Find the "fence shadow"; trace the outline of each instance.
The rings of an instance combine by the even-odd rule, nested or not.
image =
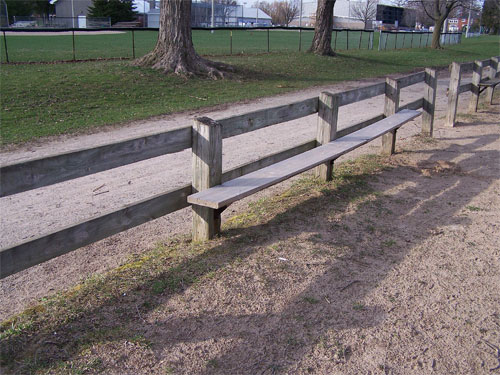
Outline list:
[[[451,145],[448,149],[430,151],[426,161],[447,160],[459,153],[470,155],[457,163],[454,169],[431,178],[422,174],[418,166],[395,165],[392,169],[378,174],[383,183],[372,179],[370,183],[385,191],[397,188],[402,182],[410,182],[411,188],[402,188],[389,198],[381,193],[353,213],[346,210],[351,201],[362,199],[373,193],[359,178],[349,180],[337,191],[326,190],[272,217],[268,221],[246,228],[229,229],[214,247],[204,253],[191,258],[121,295],[104,298],[99,304],[83,309],[47,330],[25,332],[2,342],[2,351],[11,364],[24,358],[24,363],[14,365],[22,373],[28,357],[40,368],[50,368],[63,361],[72,361],[80,355],[83,343],[90,345],[102,342],[102,334],[119,327],[121,332],[104,338],[111,340],[130,339],[139,336],[146,338],[157,359],[180,343],[184,344],[184,352],[178,362],[199,359],[197,343],[207,340],[231,339],[234,344],[210,360],[218,366],[206,365],[200,373],[273,373],[279,370],[292,370],[318,344],[318,340],[330,330],[376,326],[385,319],[385,312],[377,305],[353,308],[379,284],[395,266],[403,261],[410,250],[431,236],[433,227],[458,223],[453,214],[465,206],[478,194],[488,188],[495,178],[486,176],[477,181],[475,191],[465,197],[463,193],[464,180],[470,179],[460,166],[499,155],[497,151],[479,149],[498,140],[498,134],[471,137],[472,142],[464,146]],[[273,307],[272,302],[267,308],[248,313],[219,313],[208,308],[204,311],[172,318],[161,314],[153,322],[142,319],[195,284],[195,278],[183,277],[175,291],[148,297],[145,304],[144,297],[155,283],[165,283],[179,279],[179,269],[186,270],[186,276],[195,271],[198,278],[238,262],[243,262],[265,246],[299,238],[299,247],[318,246],[341,246],[346,250],[338,256],[330,254],[328,262],[322,271],[280,308]],[[368,212],[382,214],[388,231],[394,233],[396,244],[381,251],[384,239],[368,233],[353,233],[341,226],[364,221]],[[423,223],[416,218],[419,213],[434,209],[439,201],[456,202],[443,210],[440,214]],[[413,204],[398,204],[390,212],[383,209],[388,199],[406,201],[414,199]],[[412,242],[403,242],[396,232],[402,227],[407,228]],[[332,211],[343,212],[341,222],[327,220]],[[478,162],[483,167],[473,172],[476,176],[489,167]],[[277,277],[277,288],[286,286]],[[348,360],[349,352],[347,347],[343,354]],[[314,236],[318,231],[323,233],[322,237]],[[245,293],[245,285],[240,285],[242,293]],[[301,270],[306,276],[308,266]]]

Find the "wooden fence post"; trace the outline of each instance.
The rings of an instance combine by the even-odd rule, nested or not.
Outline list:
[[[386,77],[385,93],[385,97],[384,116],[388,117],[396,113],[399,109],[400,89],[400,85],[398,81]],[[396,133],[396,129],[392,131],[383,135],[382,138],[382,153],[388,155],[392,155],[395,151]]]
[[[456,117],[457,107],[458,105],[459,89],[461,78],[461,65],[456,62],[452,62],[450,81],[448,92],[448,101],[447,112],[446,125],[454,128]]]
[[[488,76],[490,80],[495,79],[497,73],[499,69],[499,58],[497,57],[492,57],[490,60],[490,68]],[[490,106],[493,102],[493,98],[494,88],[492,87],[488,87],[487,90],[487,96]]]
[[[317,131],[316,141],[317,145],[323,145],[328,143],[336,138],[339,106],[339,96],[326,92],[322,92],[319,97]],[[325,181],[329,181],[332,179],[333,169],[333,161],[331,161],[315,167],[315,175]]]
[[[193,193],[207,189],[221,183],[222,167],[222,128],[220,123],[206,117],[194,119],[192,131],[192,187]],[[192,205],[193,219],[193,241],[201,241],[210,239],[220,232],[220,210],[215,210],[204,206]]]
[[[471,85],[471,96],[469,106],[469,112],[476,112],[477,110],[479,99],[479,84],[481,80],[483,66],[482,61],[475,61],[473,65],[473,73]]]
[[[423,107],[422,120],[422,134],[432,137],[433,133],[433,128],[435,107],[437,82],[437,77],[436,70],[427,68],[425,70],[425,82]]]

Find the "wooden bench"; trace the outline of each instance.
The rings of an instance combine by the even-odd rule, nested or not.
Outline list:
[[[263,189],[271,186],[310,169],[332,161],[352,150],[388,133],[393,132],[404,124],[420,115],[420,111],[404,109],[367,127],[313,149],[290,158],[267,167],[188,196],[188,203],[193,204],[193,210],[197,206],[210,208],[222,212],[228,205]]]
[[[500,82],[500,78],[493,79],[487,78],[487,79],[480,81],[478,85],[479,87],[479,92],[477,96],[476,97],[476,102],[475,111],[477,111],[479,96],[482,92],[489,88],[491,89],[490,98],[490,104],[492,104],[493,97],[493,93],[495,88]]]
[[[477,112],[478,105],[479,101],[479,97],[482,92],[488,89],[488,95],[490,104],[492,104],[493,99],[493,95],[495,87],[500,83],[500,78],[497,77],[498,73],[499,65],[498,58],[493,57],[489,61],[490,70],[488,76],[484,79],[482,78],[484,65],[486,65],[484,61],[475,61],[473,64],[473,73],[471,85],[471,96],[469,108],[470,112]]]

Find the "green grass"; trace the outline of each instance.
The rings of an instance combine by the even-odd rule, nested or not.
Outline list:
[[[1,136],[3,144],[20,143],[52,135],[89,131],[100,126],[147,118],[153,116],[267,96],[335,82],[406,72],[429,66],[445,66],[454,61],[469,61],[487,58],[498,54],[499,37],[487,36],[465,40],[462,44],[448,47],[442,50],[421,49],[378,51],[360,50],[343,52],[332,58],[296,52],[284,52],[265,54],[222,56],[216,59],[236,66],[237,78],[217,81],[196,78],[187,80],[173,75],[164,75],[150,69],[134,67],[127,61],[92,62],[71,64],[2,65],[0,74],[1,92]]]
[[[198,52],[204,55],[219,55],[263,53],[268,51],[268,30],[218,30],[213,33],[202,30],[193,30],[193,42]],[[72,34],[27,36],[23,35],[10,34],[6,36],[8,53],[10,62],[47,62],[73,59],[73,39]],[[75,34],[75,59],[131,58],[133,56],[132,31],[115,34],[87,35]],[[269,52],[299,52],[299,31],[271,30],[269,34]],[[350,31],[347,41],[347,32],[343,31],[338,33],[335,41],[335,31],[332,36],[332,46],[338,50],[368,48],[369,40],[369,33],[360,31]],[[144,55],[154,47],[158,33],[154,30],[149,31],[134,31],[133,35],[136,57]],[[301,38],[301,49],[306,49],[310,46],[313,36],[313,31],[303,31]],[[2,35],[0,39],[1,49],[1,61],[6,62],[4,39]],[[376,32],[375,44],[378,39]],[[232,51],[231,48],[231,34],[232,36]]]

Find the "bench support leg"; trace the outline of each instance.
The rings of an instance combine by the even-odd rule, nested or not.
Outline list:
[[[333,174],[334,162],[332,161],[325,163],[315,168],[315,173],[316,177],[317,177],[324,181],[331,181],[333,177]]]
[[[499,66],[499,60],[497,57],[493,57],[490,59],[490,63],[489,78],[492,80],[496,78],[496,73],[498,72]],[[495,87],[489,87],[487,90],[487,97],[490,105],[493,104],[493,96]]]
[[[479,100],[480,90],[479,84],[481,80],[482,72],[482,61],[474,61],[473,71],[471,91],[471,97],[469,107],[470,112],[477,112],[478,104]]]
[[[391,155],[395,153],[396,135],[397,130],[393,130],[393,131],[387,133],[382,136],[382,154],[385,155]]]
[[[328,143],[335,139],[336,139],[339,104],[339,96],[326,92],[322,92],[319,97],[317,132],[316,141],[318,145],[323,145]],[[315,168],[315,175],[324,181],[331,181],[333,174],[333,161],[329,161]]]
[[[193,139],[192,150],[192,188],[194,192],[198,192],[220,184],[221,184],[222,168],[222,137],[221,124],[208,118],[199,118],[194,120],[192,135]],[[215,210],[211,208],[195,205],[192,206],[193,221],[193,241],[202,241],[210,239],[220,232],[220,214],[223,210]]]
[[[220,212],[216,210],[206,207],[195,205],[192,206],[193,222],[193,241],[203,241],[208,240],[220,233],[221,220],[220,219]]]

